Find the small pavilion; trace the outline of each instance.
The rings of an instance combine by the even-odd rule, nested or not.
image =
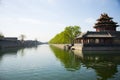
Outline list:
[[[118,24],[118,23],[113,21],[112,19],[114,18],[108,16],[108,14],[104,13],[103,15],[102,13],[99,19],[97,19],[97,21],[93,27],[97,30],[95,31],[87,31],[86,33],[82,33],[82,34],[76,37],[75,42],[76,43],[80,43],[84,45],[85,46],[120,46],[120,31],[117,31],[116,28],[120,26],[116,24]]]

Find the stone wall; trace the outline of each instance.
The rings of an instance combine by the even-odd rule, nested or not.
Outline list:
[[[83,45],[81,44],[76,44],[70,48],[72,49],[70,50],[74,50],[87,51],[120,51],[120,46],[111,46],[105,47],[107,46],[103,47],[102,46],[96,47],[92,47],[94,46],[90,47],[91,46],[87,47],[83,47]],[[50,44],[57,47],[61,49],[64,49],[66,45],[69,45],[67,44]]]
[[[23,47],[30,47],[35,46],[41,44],[37,41],[34,41],[30,40],[22,42],[19,40],[6,40],[0,39],[0,49],[6,48],[10,48]]]
[[[0,47],[3,48],[7,48],[16,47],[20,46],[20,41],[16,41],[4,40],[0,40]]]
[[[49,44],[52,45],[61,49],[64,49],[65,44]]]

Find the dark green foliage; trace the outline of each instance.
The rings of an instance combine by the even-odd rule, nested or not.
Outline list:
[[[65,30],[58,34],[49,41],[49,43],[60,44],[64,44],[68,43],[73,44],[74,40],[77,35],[81,33],[80,31],[80,27],[78,26],[69,26],[65,28]]]
[[[0,38],[3,38],[4,36],[1,32],[0,34]]]
[[[60,61],[68,71],[74,71],[79,70],[81,66],[80,59],[77,58],[72,51],[68,51],[70,52],[62,50],[54,46],[50,45],[50,47],[54,54],[58,59],[59,61],[60,59]]]

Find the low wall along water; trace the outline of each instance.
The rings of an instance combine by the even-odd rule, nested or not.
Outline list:
[[[85,47],[81,44],[76,44],[69,49],[74,50],[88,51],[117,51],[115,50],[120,51],[120,46],[113,46],[115,47],[111,46],[106,47],[108,46],[103,47],[103,46],[94,47],[92,46],[93,47],[89,46]],[[65,49],[65,46],[70,44],[52,44],[52,45],[57,47],[61,49]]]

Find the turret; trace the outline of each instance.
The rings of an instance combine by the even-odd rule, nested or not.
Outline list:
[[[103,15],[102,13],[99,19],[97,19],[97,24],[96,22],[94,28],[95,28],[97,32],[104,31],[116,31],[116,27],[120,26],[118,25],[117,24],[117,23],[112,20],[113,18],[108,16],[108,14],[104,13]]]

